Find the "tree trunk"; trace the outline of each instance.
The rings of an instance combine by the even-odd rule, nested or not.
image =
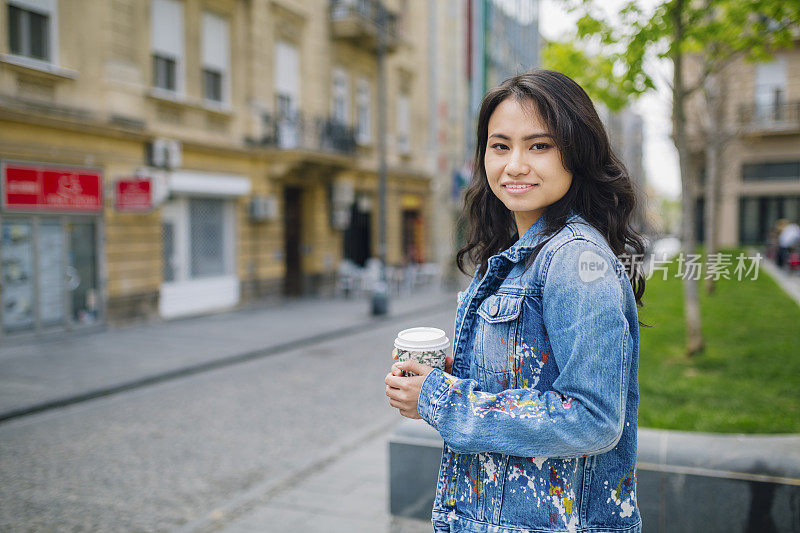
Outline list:
[[[672,112],[673,130],[673,141],[678,152],[682,187],[682,252],[687,259],[695,250],[695,230],[694,209],[696,185],[695,178],[690,169],[689,152],[685,112],[686,95],[683,77],[683,52],[681,48],[684,36],[683,23],[682,19],[684,0],[676,0],[672,12],[674,37],[673,42],[673,108]],[[702,351],[703,345],[698,287],[698,282],[685,274],[682,279],[687,339],[686,355],[691,356]]]
[[[724,91],[721,74],[712,74],[708,78],[704,88],[705,98],[709,112],[709,127],[706,133],[706,166],[704,192],[704,235],[706,271],[712,254],[717,253],[719,189],[722,169],[721,160],[721,152],[725,134],[724,129]],[[706,273],[704,281],[706,294],[713,294],[716,285],[714,279]]]

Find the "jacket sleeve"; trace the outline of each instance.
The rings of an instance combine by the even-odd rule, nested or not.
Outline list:
[[[551,390],[541,391],[532,388],[510,389],[497,393],[483,393],[474,379],[459,379],[440,370],[431,371],[423,383],[419,403],[419,415],[440,432],[444,440],[454,451],[462,453],[494,452],[525,457],[570,457],[602,453],[614,447],[621,436],[624,424],[626,395],[632,345],[628,322],[624,314],[622,288],[615,272],[612,256],[593,243],[576,237],[553,250],[549,264],[545,256],[543,270],[543,321],[559,371]]]

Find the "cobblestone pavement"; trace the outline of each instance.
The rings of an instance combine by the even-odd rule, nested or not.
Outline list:
[[[269,351],[281,351],[293,343],[300,343],[343,335],[398,317],[413,318],[414,313],[428,308],[455,310],[455,293],[432,289],[419,294],[394,298],[391,302],[389,317],[377,318],[369,316],[369,302],[362,300],[328,299],[302,299],[262,308],[252,308],[185,319],[108,329],[96,333],[68,334],[26,342],[15,342],[4,339],[0,349],[0,421],[6,415],[33,407],[42,406],[100,391],[107,391],[166,375],[184,375],[189,368],[204,371],[207,367],[249,356],[258,357]]]
[[[363,442],[356,448],[345,453],[312,475],[305,476],[290,487],[242,514],[228,524],[217,528],[209,521],[209,529],[230,533],[259,533],[267,531],[277,533],[293,533],[299,531],[310,533],[429,533],[433,529],[428,521],[395,518],[388,514],[388,432],[384,432]]]
[[[364,306],[358,321],[335,315],[333,321],[358,325],[354,330],[261,357],[0,423],[0,531],[203,531],[213,518],[213,527],[238,527],[268,512],[273,501],[295,501],[294,514],[313,527],[312,519],[320,520],[330,532],[352,520],[366,524],[364,531],[409,531],[416,524],[390,523],[385,496],[385,439],[400,417],[385,402],[383,378],[391,363],[391,343],[397,330],[416,325],[442,326],[451,336],[456,294],[438,295],[439,304],[426,310],[407,306],[407,312],[376,321],[367,317]],[[156,325],[160,341],[143,352],[150,326],[97,334],[109,342],[132,339],[130,346],[106,345],[112,357],[122,357],[124,368],[151,372],[159,359],[194,350],[213,355],[210,345],[221,355],[244,345],[235,339],[251,335],[258,340],[281,334],[300,336],[304,327],[323,322],[327,314],[345,313],[348,305],[311,303],[308,307],[287,308],[284,317],[251,311]],[[40,391],[48,374],[42,366],[50,357],[54,373],[68,364],[57,362],[58,356],[71,357],[70,375],[109,377],[114,364],[95,370],[91,364],[101,364],[103,343],[96,341],[91,357],[81,357],[79,348],[49,342],[15,349],[29,352],[34,364],[22,366],[23,354],[5,348],[3,355],[16,360],[16,369],[31,368],[30,379]],[[346,491],[334,483],[307,513],[302,506],[307,494],[339,479],[341,470],[357,470],[370,499],[359,488],[360,482],[348,482]],[[359,512],[353,515],[331,514],[337,504]],[[286,531],[305,531],[285,516]],[[227,343],[209,341],[215,332],[224,332]],[[165,331],[171,325],[177,328],[174,336]],[[89,376],[78,382],[92,384]]]

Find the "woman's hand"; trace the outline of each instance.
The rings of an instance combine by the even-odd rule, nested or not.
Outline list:
[[[408,360],[394,363],[390,373],[385,377],[386,393],[390,405],[398,409],[401,415],[411,419],[419,419],[418,404],[421,387],[427,376],[434,368],[415,361]],[[448,356],[445,360],[445,370],[449,373],[452,366],[452,358]],[[416,374],[412,376],[403,376],[404,371]],[[392,355],[396,360],[396,350]]]
[[[389,404],[393,407],[397,408],[402,416],[413,419],[421,418],[418,412],[418,402],[421,388],[424,381],[433,368],[418,362],[410,360],[394,363],[391,372],[385,377],[386,389],[386,394],[389,399]],[[403,371],[412,372],[417,375],[404,377]]]

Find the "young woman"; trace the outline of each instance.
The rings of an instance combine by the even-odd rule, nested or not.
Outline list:
[[[588,96],[572,79],[554,71],[538,70],[508,79],[484,97],[479,114],[474,178],[466,193],[467,242],[456,257],[462,271],[468,259],[478,267],[471,284],[460,297],[456,315],[453,354],[445,372],[414,362],[395,363],[385,380],[389,403],[408,418],[422,418],[440,432],[445,443],[433,510],[435,532],[641,532],[635,489],[638,397],[638,314],[645,278],[630,257],[644,252],[642,239],[630,226],[635,199],[631,178],[612,151],[605,130]],[[418,375],[403,378],[403,369]]]

